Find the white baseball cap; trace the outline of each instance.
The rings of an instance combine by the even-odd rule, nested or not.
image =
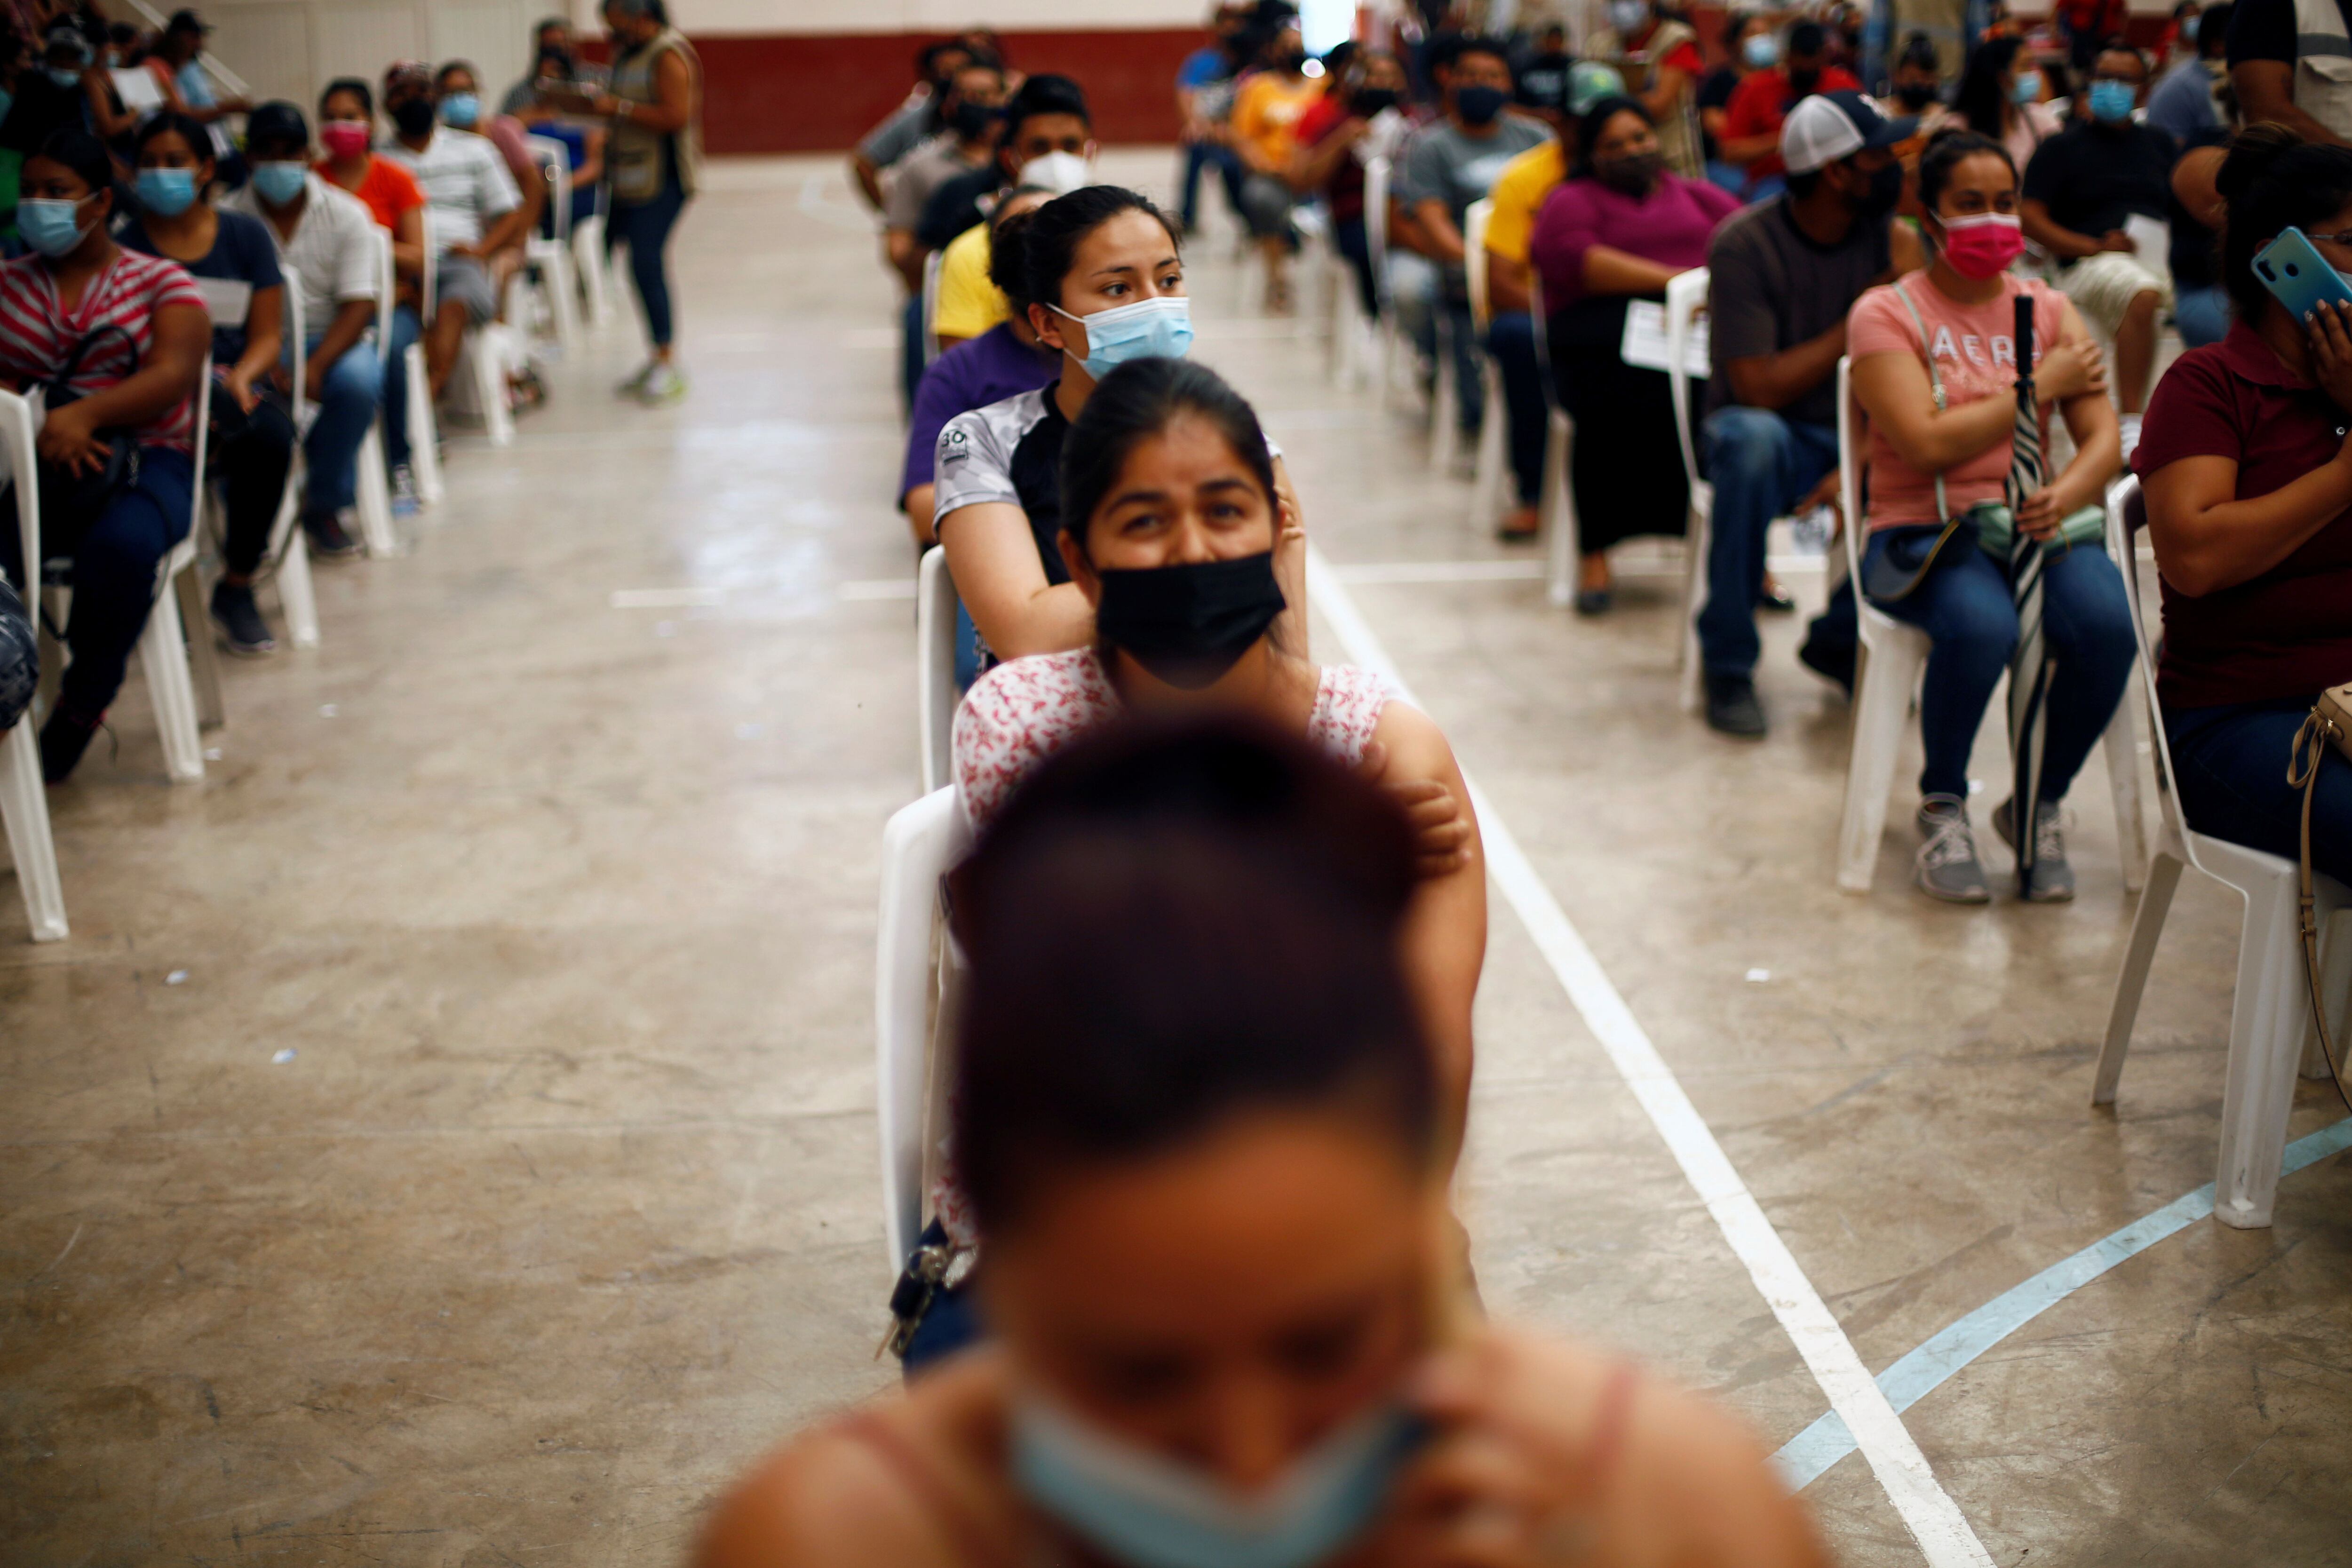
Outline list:
[[[1916,130],[1916,118],[1888,119],[1868,98],[1854,90],[1842,89],[1809,96],[1790,110],[1783,122],[1780,142],[1781,158],[1790,174],[1807,174],[1870,148],[1893,146],[1909,139]]]

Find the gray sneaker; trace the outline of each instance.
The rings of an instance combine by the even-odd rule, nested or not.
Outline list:
[[[2021,867],[2020,896],[2027,901],[2046,902],[2068,901],[2075,898],[2075,880],[2066,856],[2059,803],[2044,801],[2037,803],[2034,841],[2035,861],[2029,879]],[[2003,802],[1994,812],[1993,825],[2001,840],[2015,848],[2014,800]]]
[[[1923,892],[1941,901],[1977,904],[1990,902],[1990,889],[1978,855],[1964,802],[1948,794],[1925,796],[1915,820],[1925,840],[1916,858],[1915,881]]]

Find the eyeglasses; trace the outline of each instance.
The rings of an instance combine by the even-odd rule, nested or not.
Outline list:
[[[2320,233],[2308,234],[2307,237],[2312,240],[2327,242],[2352,250],[2352,230],[2335,234]]]

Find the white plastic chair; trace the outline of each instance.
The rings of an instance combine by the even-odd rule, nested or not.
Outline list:
[[[1664,301],[1669,384],[1676,431],[1688,489],[1689,507],[1685,533],[1685,592],[1678,649],[1678,694],[1684,711],[1696,711],[1701,704],[1703,661],[1696,621],[1705,604],[1711,539],[1712,485],[1700,476],[1696,462],[1685,358],[1696,314],[1706,303],[1711,275],[1706,268],[1686,270],[1668,280]]]
[[[947,994],[962,964],[950,937],[940,928],[940,879],[969,849],[971,835],[955,791],[943,786],[895,813],[885,829],[876,963],[877,1100],[886,1237],[893,1273],[904,1267],[921,1233],[925,1157],[932,1110],[937,1021],[952,1016]],[[933,962],[935,930],[939,959]]]
[[[1530,265],[1528,282],[1535,351],[1547,416],[1547,436],[1538,512],[1545,544],[1548,600],[1558,608],[1574,602],[1580,542],[1569,475],[1573,430],[1571,418],[1559,402],[1557,382],[1549,350],[1547,312],[1539,274]]]
[[[514,428],[507,396],[505,372],[511,357],[505,340],[509,330],[493,321],[480,326],[467,325],[461,336],[451,383],[454,410],[479,417],[490,445],[502,447],[512,443]],[[422,213],[425,258],[425,313],[422,319],[422,335],[429,336],[433,330],[437,297],[438,252],[433,216],[429,207]],[[428,382],[423,401],[429,410],[432,401]],[[423,444],[412,426],[412,447]]]
[[[921,300],[921,317],[924,362],[926,366],[938,359],[940,351],[936,326],[944,256],[944,250],[934,250],[928,254],[925,261]]]
[[[1849,357],[1840,357],[1836,384],[1843,540],[1854,594],[1863,656],[1857,668],[1848,778],[1840,826],[1836,878],[1841,889],[1868,893],[1875,871],[1899,747],[1932,645],[1927,633],[1876,608],[1862,590],[1859,456]],[[2137,755],[2128,702],[2122,702],[2105,731],[2104,748],[2116,812],[2122,877],[2126,890],[2138,890],[2147,866],[2138,799]],[[2127,574],[2128,557],[2117,563]]]
[[[0,740],[0,811],[33,942],[62,941],[69,935],[39,758],[35,715],[29,710]],[[16,486],[17,525],[26,583],[16,584],[27,610],[37,616],[41,600],[38,493],[33,425],[28,403],[16,393],[0,391],[0,445]]]
[[[264,559],[276,562],[276,578],[291,639],[297,647],[317,647],[320,639],[313,581],[310,574],[305,531],[298,524],[308,479],[304,443],[299,437],[294,447],[279,507],[274,519]],[[304,371],[307,344],[300,283],[290,278],[282,290],[286,340],[292,346],[289,412],[296,432],[303,434],[308,411]],[[200,496],[208,488],[199,485]]]
[[[379,407],[362,440],[355,459],[355,510],[369,554],[381,559],[397,552],[397,538],[392,512],[392,500],[386,463],[383,410]],[[394,317],[395,299],[391,232],[377,226],[373,231],[376,255],[377,304],[375,342],[382,365],[388,366]]]
[[[2094,1087],[2093,1104],[2112,1105],[2152,961],[2184,868],[2192,866],[2239,893],[2245,900],[2222,1107],[2213,1216],[2237,1228],[2270,1226],[2298,1064],[2305,1077],[2324,1078],[2329,1071],[2310,1017],[2298,920],[2298,862],[2198,832],[2187,826],[2172,787],[2173,767],[2157,695],[2156,654],[2140,605],[2132,541],[2145,511],[2137,479],[2133,477],[2114,489],[2108,502],[2108,545],[2122,570],[2139,645],[2141,675],[2158,763],[2158,823],[2147,876],[2120,969]],[[2352,908],[2352,888],[2315,871],[2314,887],[2322,942],[2322,985],[2332,1026],[2340,1031],[2352,985],[2352,947],[2340,917]]]
[[[956,638],[960,601],[942,547],[933,546],[924,553],[918,570],[918,707],[923,788],[929,792],[950,783],[952,721],[961,697],[956,679]]]
[[[572,223],[571,239],[575,267],[586,304],[589,325],[601,326],[610,320],[614,312],[613,292],[608,284],[609,258],[604,244],[610,188],[601,180],[596,186],[597,210]]]
[[[410,464],[420,499],[426,504],[438,504],[444,494],[439,460],[437,418],[422,339],[431,332],[437,296],[437,258],[429,208],[421,212],[423,266],[420,293],[420,340],[405,350]]]
[[[1474,530],[1495,527],[1504,510],[1503,489],[1508,466],[1508,421],[1500,369],[1490,354],[1479,353],[1485,395],[1483,417],[1475,459],[1470,521]],[[1465,270],[1474,329],[1483,336],[1492,318],[1486,234],[1494,206],[1491,198],[1483,198],[1466,209],[1465,227]]]
[[[558,342],[567,356],[577,351],[581,336],[580,304],[573,275],[573,259],[571,245],[572,186],[568,150],[561,140],[541,135],[526,135],[525,142],[547,184],[552,238],[532,233],[525,242],[526,261],[544,279],[543,289]]]
[[[1391,168],[1389,159],[1376,157],[1365,164],[1364,186],[1367,251],[1384,307],[1375,332],[1376,342],[1371,369],[1378,406],[1386,410],[1393,389],[1395,362],[1399,354],[1400,338],[1388,278],[1388,229],[1390,216]]]

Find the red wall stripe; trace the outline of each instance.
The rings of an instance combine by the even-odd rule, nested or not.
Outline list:
[[[705,74],[704,132],[706,149],[716,153],[763,153],[847,149],[902,101],[913,80],[915,53],[935,35],[711,35],[692,38]],[[1085,87],[1099,140],[1105,142],[1172,142],[1180,127],[1172,94],[1175,73],[1183,57],[1208,41],[1203,30],[1171,30],[1006,33],[1003,38],[1010,60],[1025,72],[1067,74]]]

